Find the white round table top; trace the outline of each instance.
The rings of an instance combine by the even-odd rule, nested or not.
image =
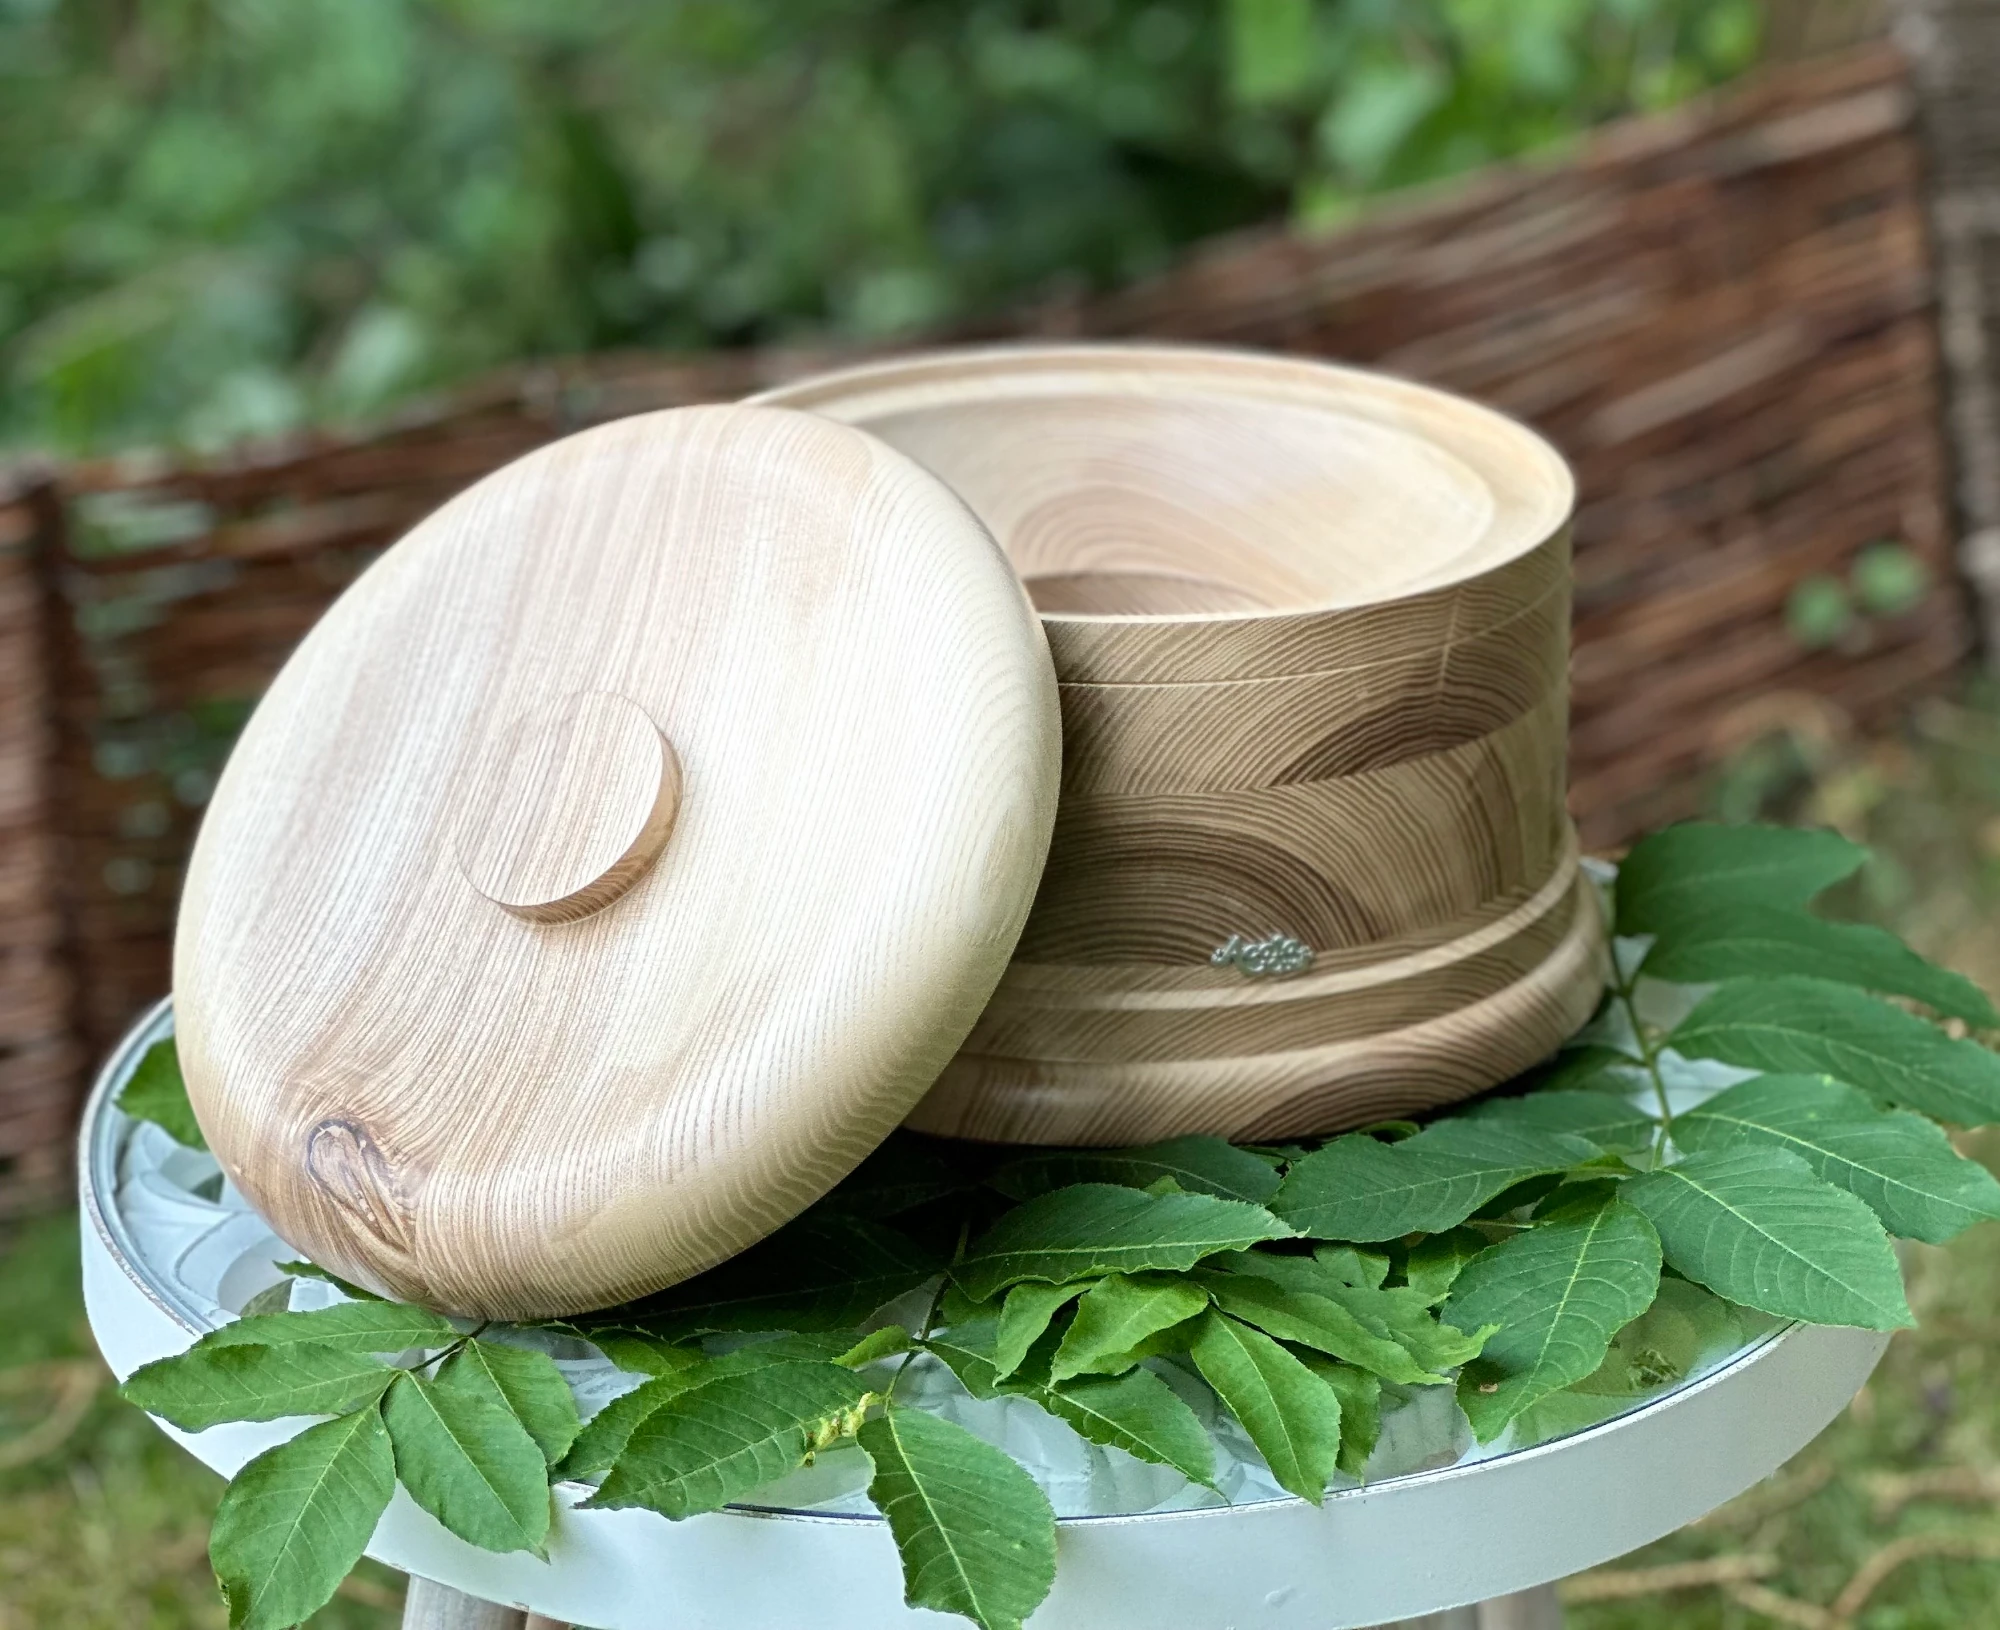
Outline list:
[[[1030,1624],[1043,1630],[1357,1630],[1526,1589],[1614,1558],[1686,1524],[1776,1470],[1831,1421],[1869,1376],[1889,1339],[1873,1332],[1789,1325],[1758,1338],[1693,1379],[1597,1424],[1544,1443],[1331,1491],[1319,1508],[1289,1497],[1233,1506],[1059,1519],[1059,1569],[1053,1592]],[[885,1524],[874,1516],[742,1506],[676,1523],[642,1510],[575,1510],[590,1489],[562,1483],[547,1559],[482,1552],[452,1537],[399,1490],[367,1549],[378,1561],[475,1596],[603,1630],[786,1630],[802,1621],[801,1591],[810,1588],[810,1620],[823,1630],[944,1629],[940,1616],[903,1607],[899,1560]],[[228,1315],[179,1281],[226,1282],[232,1265],[258,1260],[252,1236],[269,1232],[245,1211],[163,1254],[158,1208],[121,1198],[120,1167],[135,1127],[110,1101],[149,1044],[173,1031],[165,1002],[137,1026],[103,1071],[86,1112],[80,1153],[86,1298],[97,1342],[117,1375],[180,1350]],[[224,1475],[306,1424],[297,1420],[166,1432]]]

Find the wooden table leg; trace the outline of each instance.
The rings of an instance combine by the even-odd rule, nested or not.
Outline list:
[[[543,1616],[483,1601],[434,1582],[411,1575],[405,1601],[403,1630],[570,1630],[565,1626]]]

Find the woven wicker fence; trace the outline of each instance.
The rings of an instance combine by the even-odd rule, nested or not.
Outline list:
[[[1602,847],[1699,805],[1705,773],[1741,734],[1744,708],[1775,691],[1805,691],[1867,725],[1948,678],[1969,653],[1971,624],[1954,574],[1922,182],[1906,68],[1891,50],[1874,48],[1772,73],[1710,104],[1608,130],[1570,160],[1511,169],[1318,240],[1278,232],[1220,242],[1148,285],[986,326],[982,335],[1158,336],[1264,347],[1377,364],[1497,402],[1552,434],[1581,479],[1572,796],[1589,842]],[[380,548],[462,485],[555,434],[628,411],[735,396],[828,359],[763,353],[669,362],[640,358],[521,370],[365,438],[288,446],[200,464],[127,459],[17,478],[0,511],[0,1148],[17,1206],[38,1197],[61,1162],[48,1151],[74,1109],[75,1066],[167,987],[170,929],[183,859],[215,772],[249,704],[326,604]],[[1805,652],[1786,630],[1784,606],[1793,586],[1880,540],[1898,540],[1931,568],[1923,603],[1837,651]]]

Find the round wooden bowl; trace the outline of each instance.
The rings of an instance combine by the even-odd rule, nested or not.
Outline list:
[[[1565,806],[1571,478],[1554,449],[1515,421],[1439,391],[1355,370],[1248,354],[1177,348],[1068,346],[933,354],[800,381],[759,399],[853,423],[910,455],[951,485],[1001,542],[1039,610],[1056,664],[1064,727],[1063,787],[1048,866],[1012,966],[977,1028],[909,1123],[927,1131],[1012,1142],[1116,1143],[1197,1131],[1264,1138],[1334,1130],[1471,1096],[1545,1054],[1587,1017],[1601,989],[1603,926],[1578,867]],[[1211,960],[1232,943],[1292,942],[1312,952],[1310,970],[1277,979]]]

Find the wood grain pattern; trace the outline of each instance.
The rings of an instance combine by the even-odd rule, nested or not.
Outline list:
[[[1058,672],[1075,682],[1116,684],[1179,683],[1283,677],[1423,655],[1450,640],[1478,633],[1569,584],[1571,535],[1566,527],[1542,547],[1469,576],[1462,582],[1381,603],[1265,613],[1254,618],[1213,618],[1201,623],[1183,621],[1168,641],[1150,621],[1136,617],[1044,617]]]
[[[1331,780],[1239,791],[1114,795],[1065,791],[1037,904],[1015,955],[1036,962],[1200,963],[1232,931],[1255,937],[1283,930],[1320,951],[1375,945],[1458,918],[1519,887],[1538,888],[1550,879],[1569,837],[1561,774],[1564,698],[1559,688],[1528,713],[1492,734],[1431,754]]]
[[[1577,918],[1554,952],[1529,975],[1441,1018],[1323,1048],[1166,1062],[1078,1063],[1039,1057],[1007,1058],[960,1052],[908,1120],[910,1127],[933,1134],[1003,1142],[1113,1146],[1199,1132],[1247,1140],[1274,1139],[1335,1131],[1425,1112],[1464,1099],[1534,1064],[1549,1051],[1548,1037],[1570,1035],[1591,1015],[1604,979],[1604,931],[1599,910],[1587,887],[1578,889]]]
[[[1569,476],[1552,450],[1520,426],[1458,399],[1377,375],[1228,352],[1076,346],[934,355],[807,381],[769,396],[867,428],[942,475],[994,531],[1037,602],[1055,658],[1064,720],[1063,794],[1047,868],[1010,976],[912,1125],[1003,1141],[1118,1141],[1283,1122],[1289,1131],[1332,1130],[1405,1076],[1418,1095],[1476,1091],[1553,1048],[1599,990],[1596,918],[1575,908],[1575,859],[1563,795],[1567,712]],[[1233,936],[1285,935],[1332,959],[1305,978],[1256,988],[1207,959]]]
[[[1026,960],[1017,956],[996,988],[995,1002],[1035,993],[1031,999],[1066,999],[1087,1006],[1106,996],[1135,1000],[1157,993],[1229,993],[1247,1001],[1255,991],[1276,988],[1266,983],[1246,983],[1240,968],[1211,961],[1162,963],[1051,963]],[[1519,922],[1544,909],[1549,890],[1560,886],[1561,865],[1557,873],[1539,887],[1514,889],[1485,901],[1469,912],[1385,939],[1315,951],[1311,970],[1284,981],[1285,988],[1297,991],[1324,979],[1358,973],[1372,976],[1375,969],[1429,952],[1457,955],[1459,941],[1485,943],[1486,935],[1512,933]]]
[[[1195,990],[997,992],[964,1045],[967,1053],[1076,1062],[1171,1061],[1317,1048],[1401,1029],[1448,1014],[1535,972],[1575,927],[1576,874],[1573,861],[1516,914],[1425,951],[1336,972],[1313,971],[1285,979],[1253,980]]]
[[[1263,789],[1329,781],[1428,755],[1494,735],[1565,691],[1569,595],[1560,590],[1490,630],[1438,646],[1430,652],[1358,668],[1229,682],[1113,685],[1062,683],[1066,795]],[[1541,743],[1560,757],[1560,739]]]
[[[1065,683],[1172,683],[1290,676],[1435,653],[1437,648],[1509,618],[1567,580],[1567,521],[1574,489],[1560,457],[1523,426],[1460,398],[1378,374],[1252,353],[1169,347],[1096,345],[963,350],[880,363],[793,383],[757,398],[816,411],[868,429],[936,471],[986,521],[1036,596]]]
[[[378,1290],[466,1315],[519,1318],[592,1309],[656,1289],[741,1249],[824,1193],[906,1114],[967,1032],[1004,968],[1039,875],[1054,811],[1060,732],[1052,671],[1028,601],[999,551],[951,494],[899,453],[827,420],[765,408],[704,408],[632,418],[561,441],[489,477],[415,529],[336,603],[277,678],[229,762],[194,853],[175,951],[180,1044],[194,1106],[227,1173],[287,1241],[326,1267]],[[623,891],[574,921],[521,911],[587,895],[613,873]]]

